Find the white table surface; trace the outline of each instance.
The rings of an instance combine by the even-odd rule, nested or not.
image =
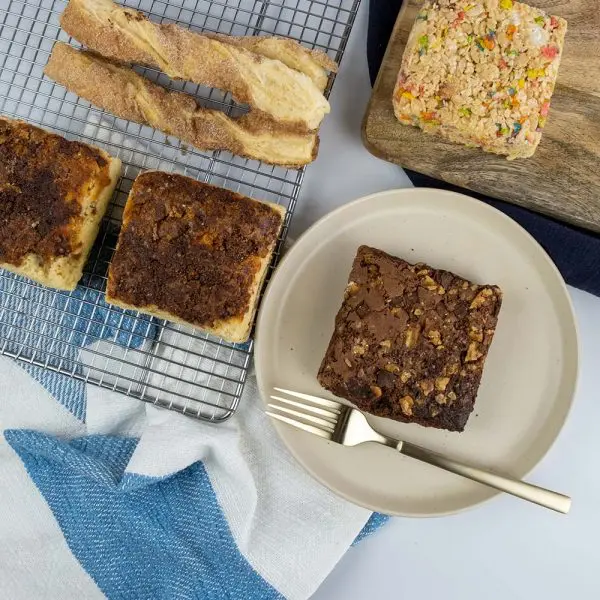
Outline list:
[[[597,383],[600,370],[600,299],[571,288],[581,334],[582,355],[580,384],[572,413],[555,446],[530,477],[529,481],[573,495],[573,507],[569,516],[558,515],[505,496],[461,515],[436,519],[392,519],[376,534],[350,550],[314,596],[315,600],[346,600],[376,598],[443,600],[600,599],[598,536],[600,532],[600,471],[596,463],[600,454],[600,400]],[[361,122],[370,93],[366,60],[367,0],[363,1],[331,99],[332,111],[322,128],[320,157],[308,170],[292,226],[292,235],[297,235],[322,216],[336,207],[368,193],[410,185],[402,169],[372,157],[362,146],[360,134]]]

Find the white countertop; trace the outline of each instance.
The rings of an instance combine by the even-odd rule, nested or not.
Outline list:
[[[596,460],[600,453],[600,403],[595,379],[600,361],[600,299],[571,288],[580,329],[582,352],[580,384],[572,413],[555,446],[530,477],[530,481],[573,496],[573,507],[569,516],[561,516],[506,496],[461,515],[436,519],[393,519],[379,532],[350,550],[314,596],[315,600],[346,600],[387,597],[392,598],[438,600],[596,599],[600,597],[600,581],[596,572],[598,556],[596,535],[600,532],[600,481]],[[295,236],[332,209],[368,193],[411,185],[400,168],[374,158],[362,146],[360,134],[361,122],[370,93],[366,60],[367,0],[363,1],[331,99],[332,111],[322,128],[320,157],[308,170],[290,232]]]

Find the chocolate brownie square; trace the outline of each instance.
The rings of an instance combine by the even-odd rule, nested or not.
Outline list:
[[[503,294],[497,286],[474,284],[455,274],[423,264],[414,265],[373,248],[361,245],[354,260],[343,304],[335,319],[335,329],[318,374],[319,384],[336,395],[350,401],[363,411],[403,422],[462,432],[474,407],[484,365],[495,330]]]

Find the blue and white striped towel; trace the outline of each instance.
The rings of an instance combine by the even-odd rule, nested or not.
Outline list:
[[[0,589],[6,598],[91,598],[156,599],[229,598],[246,600],[277,598],[304,599],[311,595],[354,541],[380,524],[382,519],[335,496],[306,475],[285,450],[263,412],[253,375],[249,379],[237,414],[222,425],[209,425],[30,366],[24,368],[7,358],[0,358],[0,421],[5,437],[0,446],[0,540]],[[135,334],[146,330],[150,323],[143,318],[128,318],[119,328],[130,332],[126,342],[135,349],[143,342]],[[87,316],[77,291],[57,301],[73,303],[71,313]],[[90,338],[82,330],[72,354],[85,358]],[[117,344],[125,343],[107,326],[101,334]],[[78,321],[75,317],[71,326],[78,332]]]

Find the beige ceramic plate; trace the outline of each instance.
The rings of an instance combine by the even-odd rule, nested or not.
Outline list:
[[[555,266],[534,239],[512,220],[481,202],[450,192],[427,189],[404,189],[372,195],[345,206],[322,219],[297,241],[276,271],[263,300],[256,335],[256,370],[263,400],[275,385],[333,398],[320,387],[315,377],[333,329],[334,317],[340,306],[354,254],[360,244],[371,245],[412,262],[422,261],[459,274],[475,282],[499,284],[504,291],[504,301],[474,411],[463,434],[451,433],[375,418],[369,420],[383,431],[453,457],[522,478],[541,460],[561,430],[575,392],[578,368],[578,344],[574,315],[566,287]],[[382,513],[410,516],[434,516],[463,510],[493,497],[496,491],[402,456],[389,449],[370,444],[347,449],[279,423],[273,424],[295,458],[319,481],[346,499]]]

